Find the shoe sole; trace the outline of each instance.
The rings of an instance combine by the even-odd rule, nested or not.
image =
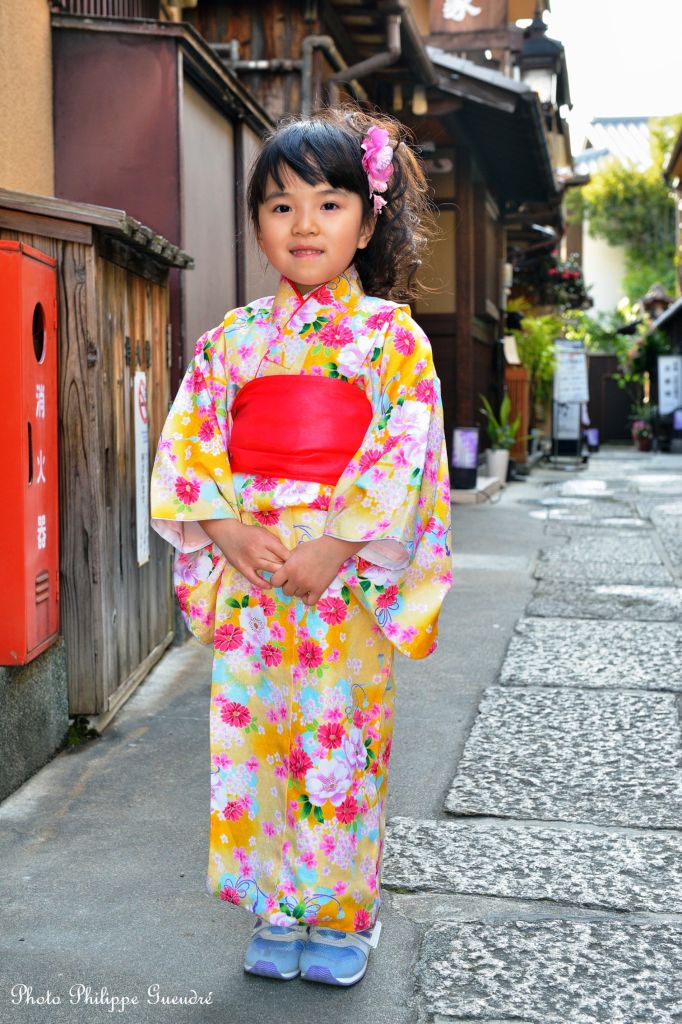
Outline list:
[[[358,983],[364,976],[367,969],[367,963],[365,963],[363,969],[355,975],[342,980],[334,976],[328,968],[323,966],[313,965],[300,973],[300,977],[305,980],[345,987]]]
[[[300,974],[299,970],[290,973],[284,974],[279,971],[274,963],[262,960],[258,960],[251,966],[244,966],[245,972],[260,976],[271,978],[278,980],[291,980]]]

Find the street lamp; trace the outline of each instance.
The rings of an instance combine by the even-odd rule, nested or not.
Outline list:
[[[567,96],[558,96],[559,92],[567,91],[565,80],[560,82],[564,68],[564,48],[562,43],[546,36],[547,26],[542,17],[539,7],[537,7],[531,25],[524,30],[524,40],[519,60],[521,77],[538,95],[542,104],[549,104],[555,107],[571,101]]]

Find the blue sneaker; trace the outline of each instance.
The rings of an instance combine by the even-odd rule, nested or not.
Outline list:
[[[378,920],[373,928],[358,932],[346,932],[313,926],[310,930],[309,939],[300,957],[300,971],[302,979],[340,986],[350,986],[360,981],[366,972],[370,948],[376,948],[382,924]]]
[[[259,918],[255,925],[253,934],[245,954],[244,970],[249,973],[281,980],[291,980],[300,974],[299,959],[306,943],[308,929],[299,925],[291,926],[273,925],[263,921]]]

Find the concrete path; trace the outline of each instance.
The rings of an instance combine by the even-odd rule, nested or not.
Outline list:
[[[423,1021],[651,1024],[679,1019],[682,969],[682,783],[680,769],[682,458],[621,452],[594,457],[587,472],[536,471],[530,481],[508,487],[497,504],[455,508],[455,585],[443,612],[440,651],[425,663],[398,659],[396,732],[391,762],[382,939],[363,982],[346,992],[303,982],[277,983],[244,975],[241,960],[253,918],[204,894],[207,850],[209,651],[192,642],[168,654],[100,739],[54,759],[0,807],[0,1022],[105,1020],[115,1011],[126,1020],[240,1024],[367,1020],[377,1024],[416,1024]]]

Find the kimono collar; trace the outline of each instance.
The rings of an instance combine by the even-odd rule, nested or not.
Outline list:
[[[279,329],[283,329],[294,316],[313,322],[320,309],[334,309],[339,312],[350,311],[359,303],[365,294],[356,267],[351,264],[344,273],[320,286],[303,296],[294,283],[282,274],[273,302],[270,315],[270,322]]]

